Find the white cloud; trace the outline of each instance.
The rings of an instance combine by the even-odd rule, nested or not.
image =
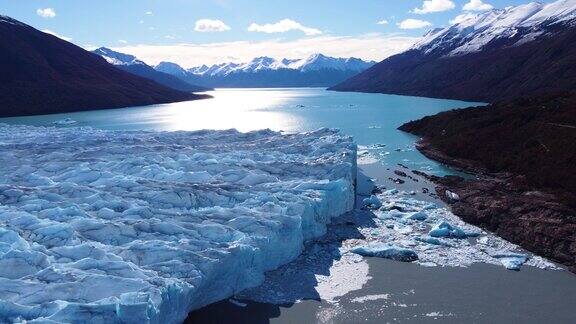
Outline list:
[[[194,30],[198,32],[222,32],[231,30],[231,28],[222,21],[221,20],[205,19],[201,19],[197,21],[196,20],[195,28]]]
[[[153,15],[153,12],[152,11],[149,11],[145,12],[145,15]]]
[[[121,39],[117,41],[119,42],[117,43],[124,44],[128,44],[128,41]]]
[[[410,12],[417,14],[423,14],[439,12],[450,10],[455,8],[455,3],[450,0],[425,0],[423,3],[422,8],[415,8]]]
[[[37,15],[44,18],[54,18],[56,15],[56,13],[54,9],[52,8],[40,8],[36,10]]]
[[[471,1],[463,6],[463,10],[470,11],[485,11],[493,9],[493,7],[491,4],[485,3],[481,0],[469,0]]]
[[[430,22],[422,20],[416,19],[407,19],[397,24],[400,29],[418,29],[433,26]]]
[[[43,32],[52,35],[66,41],[70,42],[72,39],[73,38],[63,36],[53,31],[46,29],[45,29],[41,31]]]
[[[186,67],[198,66],[204,64],[208,65],[225,62],[246,62],[257,56],[267,56],[277,58],[303,58],[315,53],[321,53],[336,57],[357,57],[369,60],[381,61],[385,58],[403,51],[407,49],[417,41],[420,37],[412,37],[375,33],[355,37],[349,36],[319,36],[288,41],[282,40],[271,40],[256,42],[246,41],[200,44],[150,45],[135,45],[116,47],[118,51],[131,54],[151,65],[155,65],[163,61],[171,61]],[[232,52],[235,57],[229,57]]]
[[[296,21],[289,19],[284,19],[280,21],[272,24],[267,24],[261,25],[253,23],[248,27],[248,31],[254,32],[273,33],[282,33],[296,30],[300,31],[304,33],[308,36],[317,36],[323,33],[319,29],[307,27]]]
[[[389,24],[388,20],[381,20],[376,23],[379,25],[385,25]]]

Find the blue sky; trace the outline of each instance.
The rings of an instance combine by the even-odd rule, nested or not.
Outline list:
[[[107,46],[135,54],[151,64],[155,64],[162,60],[173,60],[187,67],[203,63],[210,64],[223,61],[243,61],[258,55],[298,57],[321,51],[334,56],[354,56],[379,60],[409,46],[429,28],[447,26],[450,20],[463,12],[463,7],[472,0],[300,0],[284,1],[256,0],[111,0],[89,1],[57,0],[1,0],[0,13],[16,18],[37,28],[55,33],[83,47]],[[482,10],[491,6],[497,8],[526,3],[526,0],[473,0],[468,8]]]

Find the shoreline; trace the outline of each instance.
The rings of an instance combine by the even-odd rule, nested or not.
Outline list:
[[[460,171],[474,175],[475,179],[466,179],[456,176],[439,177],[418,171],[412,172],[426,177],[435,184],[438,197],[448,204],[453,213],[466,222],[478,226],[522,247],[527,250],[565,265],[571,272],[576,273],[576,224],[568,215],[576,215],[576,211],[560,202],[554,194],[536,190],[527,184],[525,177],[508,173],[490,173],[480,164],[474,161],[449,157],[424,138],[417,143],[416,149],[430,159],[440,162]],[[448,192],[457,193],[458,200],[448,197]]]
[[[308,244],[302,255],[292,263],[266,274],[267,280],[263,286],[191,312],[185,323],[349,323],[353,322],[376,323],[405,321],[410,322],[426,322],[437,320],[449,323],[459,323],[467,321],[491,321],[496,322],[519,321],[536,323],[547,318],[559,323],[569,323],[570,313],[574,299],[565,297],[574,295],[576,288],[573,283],[574,274],[567,271],[525,266],[519,271],[508,270],[497,264],[477,262],[463,266],[426,266],[412,262],[402,262],[378,258],[362,258],[353,263],[357,268],[351,277],[341,276],[340,265],[343,257],[336,253],[332,253],[353,241],[364,240],[375,230],[373,222],[379,222],[371,210],[359,214],[347,215],[331,224],[328,232],[332,234]],[[375,180],[377,188],[397,188],[401,191],[427,187],[432,192],[435,185],[420,175],[412,176],[420,182],[408,179],[405,184],[394,183],[395,170],[377,163],[358,165],[367,177]],[[437,203],[446,209],[446,204],[437,198],[419,192],[414,198]],[[553,303],[541,305],[542,298],[555,299]],[[496,305],[509,305],[501,310]],[[557,289],[566,290],[560,293]]]

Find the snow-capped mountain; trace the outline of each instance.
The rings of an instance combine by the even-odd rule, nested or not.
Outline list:
[[[191,84],[183,80],[168,73],[164,73],[156,70],[142,61],[137,59],[135,56],[118,52],[108,48],[101,47],[91,52],[104,58],[109,63],[117,67],[118,68],[131,73],[154,81],[162,85],[175,89],[188,92],[200,92],[210,90],[207,88]]]
[[[92,52],[101,56],[109,63],[115,65],[147,65],[142,61],[138,60],[135,56],[114,51],[105,47],[101,47],[92,51]]]
[[[455,19],[453,24],[445,28],[432,30],[407,51],[389,58],[358,75],[334,87],[333,90],[391,93],[489,102],[548,92],[571,91],[576,88],[576,28],[576,0],[560,0],[549,4],[531,3],[503,9],[496,9],[478,14],[463,14]]]
[[[315,54],[306,58],[300,59],[286,59],[279,60],[268,57],[258,57],[246,63],[226,63],[214,65],[210,67],[205,65],[189,69],[188,72],[197,75],[221,76],[239,72],[253,73],[266,70],[278,70],[282,69],[295,70],[302,72],[323,70],[322,69],[345,71],[347,70],[360,72],[372,66],[376,62],[369,62],[356,58],[338,58],[330,57],[320,54]]]
[[[412,48],[427,53],[432,53],[436,51],[441,51],[448,55],[462,55],[480,51],[490,43],[497,40],[516,39],[518,44],[530,41],[540,36],[555,25],[565,23],[573,23],[576,16],[576,0],[562,0],[548,4],[533,2],[523,5],[501,9],[496,9],[480,14],[465,13],[457,17],[455,24],[446,28],[432,31]]]
[[[246,63],[223,63],[210,66],[204,65],[185,69],[175,63],[167,62],[162,62],[154,68],[159,71],[173,75],[189,82],[214,87],[279,87],[302,86],[331,86],[372,66],[376,62],[369,62],[354,58],[338,58],[330,57],[320,54],[316,54],[302,59],[276,59],[269,57],[258,57]]]

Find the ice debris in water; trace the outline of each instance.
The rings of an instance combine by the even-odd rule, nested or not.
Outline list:
[[[519,268],[523,264],[546,269],[559,269],[554,264],[540,257],[527,254],[523,255],[516,252],[521,250],[518,246],[494,235],[483,231],[477,227],[464,222],[446,208],[435,204],[404,195],[396,189],[391,189],[376,195],[383,204],[379,209],[373,211],[375,216],[369,226],[359,228],[362,239],[355,238],[342,242],[342,250],[351,251],[356,248],[363,253],[375,252],[365,247],[380,246],[395,246],[413,251],[418,257],[416,263],[426,266],[466,266],[480,262],[503,266],[509,269]]]
[[[520,270],[521,266],[528,260],[528,256],[526,254],[514,253],[504,253],[502,254],[497,254],[493,256],[498,259],[499,259],[503,266],[510,270]]]
[[[400,247],[393,245],[382,243],[374,243],[376,244],[365,245],[356,247],[350,250],[352,252],[363,256],[372,257],[388,258],[393,260],[407,262],[411,262],[417,260],[418,258],[417,254],[412,250],[405,248]]]
[[[427,219],[428,218],[427,214],[423,211],[417,211],[419,212],[414,212],[406,216],[407,219],[423,221]]]
[[[370,196],[370,197],[363,199],[363,207],[367,209],[377,209],[381,207],[382,205],[381,201],[379,200],[377,196],[373,195]]]
[[[417,237],[415,238],[417,241],[424,242],[429,244],[436,245],[450,246],[450,244],[437,238],[428,236],[423,236],[421,237]]]
[[[87,322],[117,323],[122,322],[181,323],[189,311],[228,297],[246,288],[261,284],[264,273],[296,258],[302,250],[303,242],[324,234],[331,219],[352,209],[354,205],[354,185],[356,174],[356,148],[351,138],[327,129],[301,134],[282,134],[267,130],[240,134],[236,130],[184,132],[107,131],[88,128],[69,128],[16,126],[0,125],[0,321]]]
[[[437,224],[430,230],[429,235],[433,237],[459,238],[466,238],[466,234],[461,228],[454,226],[445,221],[442,221]]]

